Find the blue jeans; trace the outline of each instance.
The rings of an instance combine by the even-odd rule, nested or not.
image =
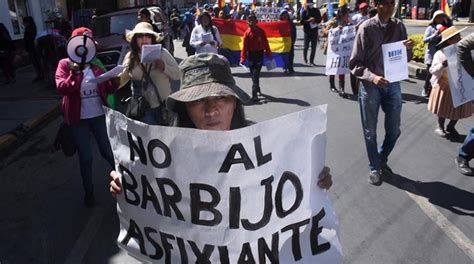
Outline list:
[[[381,88],[372,83],[363,81],[359,95],[360,111],[365,142],[369,160],[369,170],[381,170],[381,165],[387,163],[388,157],[394,147],[397,140],[401,133],[400,128],[400,124],[402,104],[402,98],[399,82],[391,83],[386,88]],[[385,114],[385,137],[381,146],[377,148],[377,123],[379,110],[380,106]]]
[[[459,152],[459,157],[461,157],[465,159],[465,160],[469,162],[474,156],[474,126],[472,126],[462,146],[460,147]]]
[[[73,138],[77,148],[79,158],[81,175],[85,192],[93,192],[92,173],[92,165],[93,159],[90,141],[90,131],[94,135],[100,152],[102,156],[110,165],[110,169],[114,169],[114,159],[107,133],[106,128],[105,115],[98,117],[80,120],[79,124],[71,126]]]

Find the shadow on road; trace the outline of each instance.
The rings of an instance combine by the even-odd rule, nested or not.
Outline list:
[[[272,78],[281,77],[285,78],[290,77],[298,77],[317,76],[324,76],[323,74],[306,72],[300,72],[298,71],[292,74],[285,74],[284,72],[277,71],[273,72],[261,72],[260,78]],[[233,73],[234,78],[235,77],[244,78],[251,77],[251,74],[247,72],[248,73]]]
[[[427,198],[430,203],[444,208],[456,214],[474,217],[474,193],[469,192],[451,185],[441,182],[421,182],[412,180],[400,175],[395,174],[391,177],[386,177],[383,181],[402,190],[407,191],[413,194]],[[455,169],[453,165],[453,170]]]
[[[262,93],[260,99],[261,97],[261,100],[257,102],[253,101],[250,102],[245,105],[260,105],[265,104],[270,102],[281,103],[290,104],[294,104],[300,106],[310,106],[310,103],[307,102],[302,100],[297,99],[285,98],[281,98],[275,97],[265,94]]]
[[[424,97],[412,94],[410,94],[402,93],[402,99],[404,102],[408,101],[417,104],[427,103],[428,101],[428,99]]]

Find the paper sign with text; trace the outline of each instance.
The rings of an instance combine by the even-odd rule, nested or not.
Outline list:
[[[148,63],[152,63],[161,58],[161,48],[162,48],[161,44],[155,44],[151,45],[143,45],[142,47],[141,58],[140,62],[145,64]]]
[[[334,28],[329,31],[328,38],[328,46],[326,62],[326,75],[346,74],[350,73],[349,62],[356,34],[356,30],[354,26],[346,26],[341,29],[337,28]]]
[[[384,62],[384,78],[390,82],[397,82],[403,80],[409,79],[408,72],[407,50],[403,43],[404,41],[395,42],[382,45],[383,58]]]
[[[454,107],[457,107],[473,100],[474,98],[474,77],[469,74],[458,60],[457,55],[457,45],[451,45],[443,49],[448,63],[448,79]]]
[[[120,232],[117,244],[140,261],[161,263],[263,263],[267,261],[274,263],[342,263],[342,251],[338,236],[338,223],[326,191],[316,186],[317,180],[325,162],[326,128],[326,106],[319,106],[240,129],[229,131],[208,131],[186,128],[150,126],[134,121],[115,111],[106,108],[108,132],[115,158],[116,170],[121,173],[122,194],[117,197],[117,209],[120,221]]]
[[[258,21],[261,22],[267,22],[278,21],[280,16],[280,8],[276,7],[256,7],[255,13]]]

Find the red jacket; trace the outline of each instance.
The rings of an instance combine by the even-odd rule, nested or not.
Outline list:
[[[266,35],[264,31],[260,27],[256,26],[253,30],[250,26],[245,32],[244,35],[243,44],[243,48],[241,52],[241,62],[244,62],[247,58],[249,52],[264,51],[271,60],[272,55]]]
[[[83,77],[83,73],[75,74],[70,70],[69,65],[72,62],[67,58],[66,58],[59,61],[55,76],[56,82],[56,89],[58,93],[63,94],[62,109],[64,115],[64,119],[67,124],[78,124],[80,120],[81,102],[80,91],[80,87]],[[118,85],[114,85],[110,79],[109,81],[103,82],[98,85],[100,96],[104,105],[106,105],[106,94],[113,93],[118,89]],[[98,76],[104,73],[102,69],[95,65],[91,64],[92,70],[95,76]]]

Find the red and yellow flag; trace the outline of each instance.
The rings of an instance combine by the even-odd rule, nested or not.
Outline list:
[[[219,50],[219,53],[225,56],[232,65],[238,65],[240,61],[240,53],[243,47],[243,38],[244,32],[248,29],[248,25],[247,21],[241,20],[233,20],[213,19],[213,23],[218,29],[220,33],[222,41],[222,44]],[[289,53],[291,49],[291,29],[288,21],[276,21],[274,22],[259,22],[258,25],[265,31],[273,57],[275,60],[278,67],[285,67],[288,65]]]

